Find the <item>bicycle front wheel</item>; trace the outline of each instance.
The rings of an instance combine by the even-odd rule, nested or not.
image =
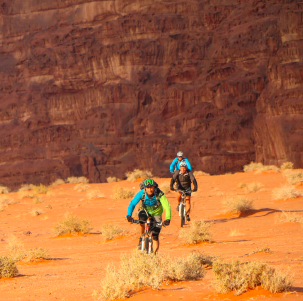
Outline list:
[[[149,237],[148,240],[148,247],[147,252],[148,254],[152,254],[153,252],[153,241],[151,237]]]

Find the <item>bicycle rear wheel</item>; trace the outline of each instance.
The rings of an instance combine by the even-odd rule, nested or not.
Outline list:
[[[181,226],[182,228],[185,223],[185,216],[184,211],[185,213],[185,208],[184,204],[181,203],[180,206],[180,214],[181,222]]]

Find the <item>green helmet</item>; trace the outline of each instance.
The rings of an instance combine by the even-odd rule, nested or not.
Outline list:
[[[145,179],[144,182],[144,187],[152,187],[156,186],[156,185],[153,179]]]

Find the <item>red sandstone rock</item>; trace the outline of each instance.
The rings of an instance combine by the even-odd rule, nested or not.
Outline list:
[[[296,167],[302,167],[303,101],[302,69],[303,5],[296,1],[180,1],[101,1],[75,0],[61,1],[17,0],[5,1],[0,2],[1,21],[0,88],[0,183],[14,187],[26,182],[46,184],[58,178],[84,175],[93,182],[106,181],[107,176],[123,177],[125,172],[137,168],[145,168],[160,176],[168,175],[168,167],[178,150],[183,150],[196,170],[203,170],[214,174],[241,170],[243,165],[253,160],[279,165],[286,161],[293,161]]]

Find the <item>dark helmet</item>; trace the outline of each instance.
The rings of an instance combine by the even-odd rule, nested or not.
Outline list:
[[[153,179],[145,179],[144,182],[144,187],[155,187],[156,185]]]

